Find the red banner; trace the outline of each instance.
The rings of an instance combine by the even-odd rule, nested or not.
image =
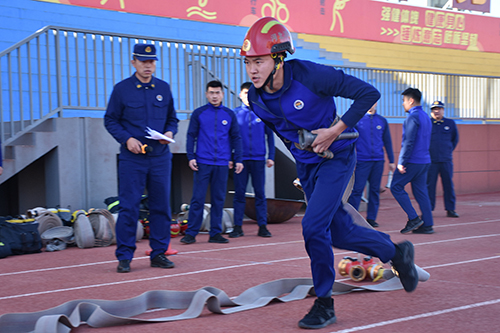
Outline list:
[[[355,39],[455,49],[481,51],[500,53],[500,19],[433,8],[424,8],[372,0],[317,0],[305,2],[300,0],[239,0],[235,6],[235,0],[186,0],[182,1],[162,0],[59,0],[61,3],[126,12],[241,26],[249,26],[262,16],[273,16],[287,26],[291,31],[295,32]],[[462,0],[466,1],[486,1],[484,0]],[[54,2],[58,0],[40,0]]]

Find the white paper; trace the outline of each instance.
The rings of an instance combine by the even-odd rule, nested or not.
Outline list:
[[[156,140],[166,140],[172,143],[175,143],[175,140],[172,139],[159,132],[148,127],[147,128],[146,132],[150,135],[149,136],[145,136],[146,138]]]

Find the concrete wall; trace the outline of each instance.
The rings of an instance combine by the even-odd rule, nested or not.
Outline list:
[[[479,125],[466,124],[462,125],[457,125],[459,133],[459,143],[456,148],[453,155],[454,171],[454,183],[456,194],[479,193],[496,192],[500,191],[500,125],[496,124],[487,124]],[[390,124],[391,133],[396,163],[401,148],[402,132],[402,124]],[[388,171],[387,162],[386,164],[382,184],[386,184]],[[437,195],[442,195],[442,189],[441,180],[438,180]],[[408,186],[407,191],[412,192]]]
[[[35,137],[31,145],[15,145],[9,147],[9,151],[4,158],[5,173],[0,178],[0,215],[13,215],[24,213],[27,209],[39,206],[46,207],[69,207],[73,210],[105,207],[103,200],[107,197],[117,195],[117,163],[116,158],[119,146],[113,138],[105,130],[102,119],[90,118],[55,118],[47,121],[52,123],[53,131],[43,132],[35,132]],[[19,165],[23,165],[22,170],[6,180],[10,170],[19,170]]]

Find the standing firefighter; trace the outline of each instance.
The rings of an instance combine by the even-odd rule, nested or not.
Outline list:
[[[136,71],[132,76],[116,84],[111,95],[104,120],[106,129],[121,145],[118,165],[120,210],[116,226],[116,239],[117,243],[116,256],[119,261],[117,272],[125,273],[130,271],[130,264],[136,248],[136,234],[140,205],[144,189],[147,188],[149,195],[149,221],[150,231],[149,240],[152,250],[150,257],[152,267],[173,268],[174,264],[165,256],[170,240],[170,229],[171,215],[169,202],[172,155],[169,149],[167,140],[154,140],[145,138],[147,127],[173,138],[177,131],[178,121],[174,107],[170,87],[167,83],[153,76],[156,66],[156,50],[154,44],[135,44],[132,63]]]
[[[355,139],[335,140],[341,133],[357,133],[353,128],[379,98],[381,94],[371,85],[332,67],[301,60],[284,61],[287,51],[291,54],[295,51],[290,33],[287,28],[272,17],[264,17],[255,22],[247,32],[241,50],[241,55],[245,57],[246,71],[253,84],[248,94],[250,108],[282,139],[295,158],[297,171],[309,205],[302,220],[304,242],[310,261],[315,292],[318,297],[310,311],[298,324],[302,328],[321,328],[334,323],[336,319],[332,296],[332,289],[335,278],[334,261],[332,246],[378,257],[384,262],[391,260],[400,277],[405,290],[410,293],[417,287],[418,279],[414,261],[414,246],[408,241],[395,245],[387,234],[355,225],[349,215],[343,208],[342,197],[353,172],[356,161],[354,145]],[[334,99],[337,95],[355,101],[340,119],[337,115]],[[310,146],[300,145],[299,134],[310,133],[317,136]]]

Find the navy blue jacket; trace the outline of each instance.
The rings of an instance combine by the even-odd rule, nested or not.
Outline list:
[[[400,152],[398,164],[405,166],[409,163],[420,164],[426,164],[431,162],[429,151],[432,124],[427,114],[421,106],[415,106],[409,110],[409,115],[405,120],[403,125],[402,142],[402,147]]]
[[[193,111],[191,116],[187,134],[186,149],[188,160],[196,159],[197,163],[222,166],[227,166],[231,159],[232,151],[234,151],[234,161],[238,163],[242,163],[241,142],[241,137],[239,133],[239,127],[234,112],[230,109],[222,105],[215,107],[208,102],[207,104]],[[196,153],[193,151],[196,143]]]
[[[121,146],[121,154],[133,156],[134,154],[127,150],[126,142],[130,137],[134,137],[142,143],[152,147],[154,150],[148,153],[149,156],[157,156],[169,152],[169,145],[159,143],[159,141],[145,138],[147,126],[163,134],[170,130],[174,135],[177,133],[178,123],[169,84],[152,76],[151,82],[148,84],[141,83],[134,75],[116,84],[111,95],[104,118],[104,123],[107,130]]]
[[[343,115],[342,120],[350,127],[344,132],[355,132],[354,126],[375,103],[380,97],[380,93],[371,85],[332,67],[301,60],[291,60],[284,63],[284,86],[275,94],[280,94],[279,99],[281,110],[269,110],[261,96],[262,88],[257,90],[253,85],[249,90],[248,96],[251,108],[269,127],[275,131],[292,153],[297,161],[305,163],[318,163],[322,161],[322,157],[313,152],[297,149],[291,142],[298,143],[298,129],[312,130],[330,127],[337,114],[336,106],[332,97],[339,96],[355,100],[353,104]],[[340,140],[333,143],[329,149],[334,153],[343,150],[356,140]]]
[[[359,137],[356,143],[357,159],[359,161],[384,161],[384,146],[390,163],[394,163],[394,155],[392,145],[391,136],[387,120],[383,117],[376,113],[373,115],[366,113],[364,117],[359,121],[355,128],[359,131]]]
[[[452,161],[452,154],[457,145],[459,140],[459,136],[456,124],[452,119],[444,118],[444,116],[440,122],[431,118],[432,124],[432,130],[430,150],[430,155],[432,163],[445,162]]]
[[[274,160],[275,152],[274,135],[271,129],[265,125],[260,118],[255,115],[246,105],[242,105],[234,110],[239,125],[242,142],[242,150],[243,160],[266,160],[266,135],[267,137],[267,143],[268,159]]]

